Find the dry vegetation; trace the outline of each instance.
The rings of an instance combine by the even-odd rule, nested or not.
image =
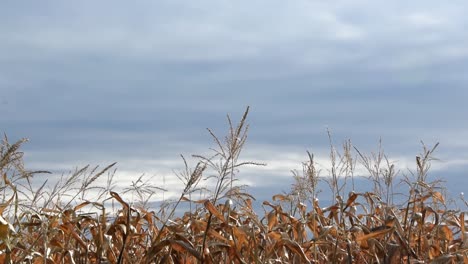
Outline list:
[[[446,204],[446,198],[440,190],[440,182],[427,182],[427,175],[434,148],[423,148],[423,153],[416,157],[417,172],[402,179],[410,188],[404,204],[393,204],[393,186],[398,172],[381,150],[368,156],[360,152],[347,141],[339,152],[331,145],[330,157],[331,165],[325,176],[320,176],[312,154],[308,153],[308,161],[303,163],[303,171],[293,171],[295,182],[290,193],[277,194],[263,204],[264,213],[260,213],[252,207],[255,199],[236,183],[239,168],[248,165],[262,165],[251,162],[241,162],[239,158],[247,136],[247,110],[237,126],[228,117],[229,129],[226,137],[219,138],[209,129],[216,145],[213,157],[193,156],[198,162],[192,169],[184,158],[185,170],[176,175],[186,184],[179,198],[156,212],[145,206],[153,193],[161,189],[144,183],[132,186],[142,200],[142,206],[134,206],[124,199],[124,195],[113,190],[113,164],[101,170],[85,167],[60,180],[51,188],[31,185],[31,177],[44,171],[30,172],[23,167],[22,154],[19,150],[22,141],[11,144],[4,138],[0,151],[1,200],[0,213],[0,263],[468,263],[468,237],[464,210],[449,210]],[[344,194],[346,187],[354,189],[354,175],[358,164],[367,170],[373,189],[362,193],[352,192]],[[318,181],[327,181],[334,204],[321,205],[316,197]],[[205,187],[200,184],[201,179],[212,182],[214,187],[205,197],[195,198],[194,192]],[[118,205],[119,210],[112,215],[107,212],[110,200]],[[95,187],[96,179],[107,176],[107,186]],[[99,195],[92,201],[86,200],[88,190],[95,190]],[[175,213],[180,203],[191,209],[184,213]],[[463,206],[468,206],[461,196]],[[92,213],[82,213],[91,209]]]

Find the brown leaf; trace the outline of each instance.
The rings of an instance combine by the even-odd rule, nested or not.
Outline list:
[[[174,240],[170,239],[169,241],[172,248],[173,249],[178,252],[180,253],[184,253],[186,252],[195,257],[199,260],[201,261],[201,256],[199,252],[193,248],[193,246],[183,241],[178,240]]]
[[[432,192],[432,195],[433,199],[437,200],[444,204],[445,204],[445,200],[443,196],[440,192]]]
[[[278,221],[276,214],[276,212],[275,211],[271,211],[268,215],[267,217],[268,225],[268,229],[271,231],[273,227],[277,225]]]
[[[252,199],[249,198],[245,200],[245,203],[248,209],[252,211],[253,211],[252,203]]]
[[[460,215],[460,220],[461,226],[460,226],[462,234],[466,232],[465,229],[465,212],[461,212]]]
[[[282,241],[285,245],[285,246],[303,259],[304,263],[310,263],[310,260],[308,259],[300,245],[296,242],[289,239],[283,239]]]
[[[114,192],[113,193],[111,190],[110,195],[125,207],[126,209],[129,208],[128,202],[127,204],[123,199],[122,199],[118,193]]]
[[[272,199],[274,201],[290,201],[290,198],[287,196],[281,194],[277,194],[273,196]]]
[[[224,242],[225,243],[229,243],[229,240],[227,239],[223,236],[214,230],[209,228],[208,233],[211,237],[214,237]]]
[[[306,213],[307,208],[306,204],[305,204],[301,202],[300,201],[297,205],[297,206],[299,209],[302,215],[305,215]]]
[[[206,200],[204,203],[205,208],[212,214],[218,218],[220,220],[224,222],[225,222],[225,218],[224,217],[216,208],[209,200]]]
[[[442,240],[451,241],[453,240],[453,234],[449,227],[446,225],[440,225],[437,229],[437,238]]]
[[[73,211],[75,211],[75,212],[86,206],[90,204],[91,202],[86,201],[82,203],[76,206],[75,206]]]
[[[4,210],[8,207],[13,200],[16,194],[16,190],[14,190],[14,192],[12,196],[9,200],[4,203],[3,202],[0,206],[0,216],[2,215]]]
[[[346,205],[343,210],[344,211],[353,204],[356,199],[358,196],[358,194],[353,192],[351,192],[346,204]]]
[[[360,241],[382,236],[388,233],[393,230],[393,227],[388,227],[384,226],[382,229],[378,230],[375,231],[365,235],[359,236],[356,239],[356,241],[360,242]]]
[[[206,199],[202,199],[200,200],[192,200],[192,202],[199,204],[203,204],[207,201],[210,201]]]
[[[276,207],[276,206],[272,204],[268,201],[264,201],[263,204],[263,205],[267,205],[273,208],[274,210]]]
[[[87,245],[79,235],[74,229],[75,229],[73,225],[74,224],[69,223],[67,224],[62,224],[59,228],[67,234],[71,235],[80,245],[83,249],[87,249]]]
[[[0,215],[0,240],[5,242],[8,238],[9,237],[10,231],[14,231],[14,230],[13,226]]]
[[[274,242],[278,242],[280,241],[282,237],[280,233],[278,232],[269,232],[267,235],[270,239],[276,241]]]
[[[5,171],[3,174],[3,179],[5,183],[5,185],[10,185],[11,183],[7,177],[7,175]]]
[[[247,239],[247,234],[242,230],[234,226],[233,229],[233,235],[235,236],[236,240],[235,240],[240,246],[236,248],[241,248],[243,244],[248,244]]]

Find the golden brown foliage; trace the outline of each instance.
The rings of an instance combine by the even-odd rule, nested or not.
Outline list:
[[[210,132],[219,148],[215,155],[216,159],[197,156],[201,159],[194,169],[189,169],[185,158],[186,171],[179,176],[186,184],[183,192],[167,218],[145,208],[133,206],[118,193],[106,188],[101,200],[95,202],[85,201],[75,204],[69,202],[63,207],[59,197],[44,200],[44,206],[37,205],[38,195],[23,199],[18,189],[20,179],[27,179],[37,172],[27,172],[23,167],[19,147],[23,141],[10,145],[5,137],[1,147],[0,170],[2,178],[3,203],[0,207],[0,263],[208,263],[468,263],[468,234],[466,227],[465,212],[458,210],[449,210],[446,205],[446,198],[437,188],[437,183],[426,183],[426,175],[433,150],[424,149],[424,153],[417,158],[417,178],[414,182],[407,180],[410,189],[407,201],[402,205],[389,204],[389,187],[394,173],[392,164],[387,161],[388,170],[370,171],[371,179],[375,182],[376,190],[362,193],[351,192],[343,200],[343,189],[339,184],[340,174],[352,175],[353,164],[350,141],[345,143],[345,155],[340,155],[333,149],[331,157],[338,162],[333,163],[331,189],[337,201],[323,208],[315,196],[318,174],[314,166],[313,156],[308,154],[309,161],[304,164],[303,176],[298,172],[293,173],[297,183],[290,194],[277,194],[272,196],[272,201],[263,201],[264,215],[254,209],[252,197],[233,184],[237,167],[254,163],[238,163],[237,160],[246,138],[246,112],[239,125],[234,128],[229,118],[230,131],[224,143]],[[208,167],[216,172],[216,188],[212,196],[205,199],[191,200],[189,195],[196,186]],[[386,160],[384,156],[377,154],[369,158],[358,152],[366,168],[373,170],[375,161]],[[196,208],[175,217],[175,209],[180,203],[196,204]],[[110,217],[103,202],[112,200],[118,204],[120,209]],[[111,168],[113,164],[99,172],[93,173],[84,182],[86,187]],[[379,188],[379,176],[383,176],[386,190]],[[80,213],[86,208],[94,208],[95,213]]]

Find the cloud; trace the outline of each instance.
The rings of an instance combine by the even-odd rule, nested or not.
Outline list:
[[[168,1],[128,3],[121,1],[82,1],[64,4],[52,1],[44,1],[26,6],[12,1],[5,4],[0,11],[0,32],[4,39],[0,44],[0,129],[13,138],[30,137],[32,141],[25,146],[33,167],[52,167],[62,170],[75,164],[118,162],[125,174],[151,173],[152,169],[176,166],[177,155],[203,152],[212,143],[204,128],[209,127],[221,134],[226,130],[225,115],[240,116],[246,105],[253,106],[249,119],[252,125],[249,140],[253,145],[252,158],[260,157],[271,166],[251,171],[252,175],[290,175],[290,170],[300,165],[305,149],[327,153],[326,127],[330,128],[337,141],[350,137],[359,148],[370,151],[381,136],[391,154],[409,162],[421,139],[430,144],[441,141],[441,156],[449,163],[453,160],[462,160],[467,149],[464,120],[466,115],[468,38],[462,33],[468,24],[461,1],[441,6],[438,2],[410,3],[360,0],[351,2],[275,1],[250,1],[246,3],[222,1]],[[256,183],[256,179],[249,179],[245,182]]]
[[[97,69],[79,75],[80,79],[108,79],[119,73],[134,79],[149,78],[151,71],[176,78],[173,69],[186,74],[185,79],[196,82],[211,81],[222,82],[240,80],[291,79],[304,74],[313,76],[317,83],[326,81],[340,69],[351,68],[373,74],[381,72],[405,76],[401,71],[435,65],[466,56],[463,43],[449,43],[449,39],[456,39],[462,24],[446,23],[442,21],[460,19],[458,12],[452,17],[453,9],[429,13],[416,6],[411,6],[394,16],[385,15],[385,12],[400,11],[398,5],[388,4],[369,12],[373,5],[366,1],[351,5],[345,3],[335,4],[325,4],[302,1],[287,5],[279,1],[253,1],[249,5],[207,2],[185,3],[162,1],[158,3],[142,3],[129,6],[118,4],[112,6],[113,13],[102,15],[106,4],[97,5],[85,2],[68,6],[52,5],[52,11],[43,8],[44,15],[33,20],[25,15],[14,20],[13,25],[4,26],[2,30],[7,40],[2,46],[10,51],[2,55],[10,60],[23,60],[33,64],[45,64],[61,74],[55,78],[78,78],[77,73],[91,67]],[[340,72],[345,79],[350,77]],[[67,59],[70,63],[59,63]],[[429,25],[424,27],[416,26],[420,24]]]
[[[407,16],[407,18],[408,22],[413,25],[417,27],[425,28],[426,27],[432,28],[436,28],[443,25],[445,21],[442,19],[436,16],[430,15],[432,14],[422,13],[413,13]]]

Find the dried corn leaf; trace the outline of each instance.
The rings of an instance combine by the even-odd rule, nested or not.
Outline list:
[[[432,260],[431,264],[439,264],[452,263],[452,261],[455,256],[450,254],[446,254],[438,257]]]
[[[168,239],[158,242],[160,243],[155,244],[149,249],[146,252],[146,256],[145,256],[147,264],[148,263],[152,263],[153,259],[167,246],[171,244],[170,240],[166,240]],[[164,254],[164,256],[167,256],[169,254]],[[164,262],[162,263],[167,263],[165,262]]]
[[[199,220],[195,220],[191,222],[193,227],[195,227],[193,228],[197,230],[196,231],[206,230],[207,226],[207,222]]]
[[[169,242],[172,248],[173,249],[178,252],[181,253],[188,253],[193,256],[199,260],[201,260],[201,256],[199,252],[194,249],[192,245],[183,241],[178,240],[174,240],[170,239]]]
[[[303,263],[310,263],[310,261],[305,254],[301,246],[296,242],[289,239],[283,239],[282,241],[287,248],[293,252],[301,257],[303,261]]]
[[[289,196],[284,195],[280,194],[277,194],[273,196],[272,199],[274,201],[289,201],[291,200]]]
[[[441,240],[452,241],[453,239],[453,233],[447,225],[442,225],[437,228],[437,238]]]
[[[91,202],[86,201],[74,207],[73,211],[75,211],[75,212],[86,206],[90,204]]]
[[[237,248],[243,247],[242,246],[245,244],[246,246],[248,243],[247,238],[247,234],[242,230],[236,227],[233,227],[232,229],[234,237],[237,242],[238,246],[239,245],[241,246]]]
[[[7,176],[6,172],[4,172],[2,176],[3,178],[3,182],[4,180],[5,185],[10,185],[11,183]]]
[[[271,207],[276,210],[276,206],[267,201],[265,201],[261,204],[266,205],[267,205]]]
[[[461,226],[460,226],[462,242],[464,243],[464,247],[467,247],[466,242],[468,242],[468,239],[465,224],[465,212],[461,212],[459,217],[460,219]]]
[[[362,235],[357,237],[356,240],[359,242],[365,240],[367,240],[373,238],[380,237],[388,233],[393,230],[394,230],[393,227],[391,227],[383,226],[382,229],[378,230],[375,231],[368,234]]]
[[[218,218],[220,220],[224,222],[225,222],[225,218],[224,217],[216,208],[209,200],[206,200],[204,203],[205,208],[212,214]]]
[[[298,208],[302,215],[305,215],[306,214],[307,206],[307,205],[301,202],[300,201],[297,205]]]
[[[213,237],[222,241],[225,243],[229,243],[229,240],[227,239],[223,236],[214,230],[213,229],[209,229],[208,231],[208,235],[211,237]]]
[[[253,211],[252,201],[253,200],[249,198],[245,200],[245,204],[250,211]]]
[[[11,198],[4,203],[0,204],[0,216],[2,215],[4,211],[10,204],[13,200],[16,195],[16,191],[14,188],[14,193],[13,193]]]
[[[433,245],[431,245],[428,252],[429,256],[429,257],[431,260],[441,255],[442,252],[439,245],[437,244]]]
[[[426,206],[424,210],[425,211],[424,215],[425,213],[425,218],[427,218],[428,214],[427,212],[432,213],[434,216],[434,221],[433,225],[436,226],[439,224],[439,215],[432,207],[428,206]]]
[[[113,193],[111,190],[110,195],[125,207],[126,209],[129,208],[128,202],[127,204],[123,199],[122,199],[118,193],[114,192]]]
[[[348,208],[354,203],[358,196],[358,194],[357,193],[351,192],[347,201],[346,205],[343,210],[344,211]]]
[[[270,240],[276,241],[274,242],[279,242],[281,240],[282,236],[279,232],[270,232],[266,235],[270,238]]]
[[[317,237],[319,233],[318,230],[318,226],[317,221],[316,219],[312,219],[312,220],[307,221],[307,225],[312,232],[315,238],[316,237]]]
[[[441,202],[441,203],[445,204],[445,200],[443,196],[440,192],[432,192],[432,198],[436,200]]]
[[[119,224],[116,226],[121,227],[119,228],[123,231],[121,232],[126,235],[127,233],[127,225],[123,224]]]
[[[67,234],[72,236],[80,245],[83,249],[87,249],[87,245],[80,236],[74,229],[75,229],[73,225],[74,224],[68,223],[64,224],[61,224],[59,228]]]
[[[278,220],[276,214],[276,212],[274,211],[270,211],[268,214],[267,218],[268,224],[267,223],[268,227],[269,228],[267,229],[271,231],[275,225],[276,226],[278,224]]]

